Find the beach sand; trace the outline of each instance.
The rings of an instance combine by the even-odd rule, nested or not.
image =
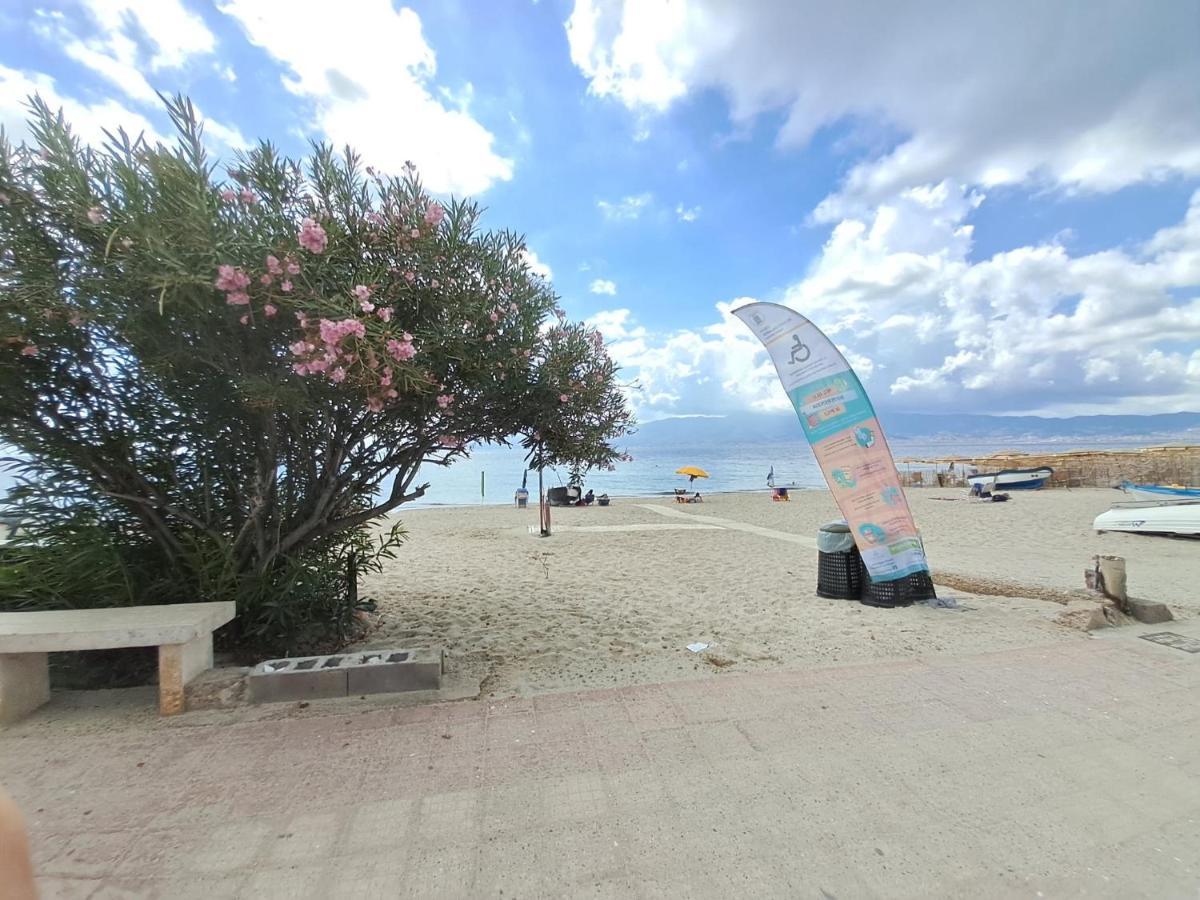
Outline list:
[[[1093,532],[1092,519],[1121,497],[1113,490],[1085,489],[1016,493],[1006,504],[968,501],[961,490],[914,489],[907,492],[937,580],[946,579],[938,594],[956,597],[962,609],[905,608],[881,609],[817,597],[815,534],[820,524],[839,517],[826,491],[793,492],[792,503],[772,503],[767,492],[708,495],[703,504],[679,505],[666,498],[619,498],[609,508],[555,508],[552,538],[536,536],[537,509],[485,506],[401,511],[410,538],[381,574],[365,576],[360,595],[377,600],[385,622],[364,647],[444,646],[450,669],[482,679],[482,696],[522,696],[554,691],[662,682],[757,670],[984,651],[1091,639],[1054,621],[1064,607],[1054,601],[1082,589],[1084,567],[1096,552],[1126,557],[1131,595],[1167,602],[1179,618],[1200,615],[1200,544],[1194,541]],[[710,644],[698,655],[685,648],[692,641]]]

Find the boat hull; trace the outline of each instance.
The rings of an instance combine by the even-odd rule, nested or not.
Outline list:
[[[1195,488],[1172,487],[1163,485],[1137,484],[1129,482],[1122,482],[1121,489],[1130,496],[1139,500],[1200,500],[1200,489]]]
[[[985,488],[992,490],[1035,490],[1044,487],[1053,474],[1053,469],[1049,467],[1042,467],[1034,469],[1018,469],[972,475],[967,478],[968,483],[973,486],[978,484]]]
[[[1200,500],[1196,501],[1139,503],[1121,504],[1096,517],[1093,524],[1094,529],[1099,532],[1113,531],[1131,533],[1200,537]]]

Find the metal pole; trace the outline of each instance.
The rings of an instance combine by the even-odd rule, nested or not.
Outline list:
[[[485,496],[485,472],[481,470],[481,502]]]
[[[542,467],[539,462],[538,475],[539,501],[539,512],[540,534],[543,537],[549,536],[548,524],[546,520],[546,506],[545,495],[543,487],[543,472]]]

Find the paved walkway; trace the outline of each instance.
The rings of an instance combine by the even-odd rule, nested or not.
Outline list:
[[[29,814],[45,897],[532,897],[1003,897],[1014,896],[1197,897],[1200,879],[1200,656],[1138,640],[1127,629],[1117,638],[975,656],[754,675],[486,704],[472,701],[411,708],[349,703],[282,708],[274,721],[252,720],[245,711],[157,720],[142,706],[119,717],[93,709],[49,710],[0,735],[0,777]]]

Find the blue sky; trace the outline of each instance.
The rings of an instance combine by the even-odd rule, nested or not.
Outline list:
[[[1158,412],[1200,408],[1200,9],[1189,0],[1146,5],[1104,2],[925,4],[575,0],[401,3],[367,0],[309,6],[266,0],[89,0],[18,3],[0,9],[0,123],[20,135],[25,95],[38,90],[93,139],[115,124],[167,135],[169,126],[153,91],[188,93],[203,111],[215,154],[265,137],[298,154],[309,138],[353,143],[371,164],[390,170],[413,158],[433,190],[477,196],[490,210],[488,224],[522,231],[572,316],[595,321],[638,390],[631,396],[641,418],[787,406],[764,354],[728,310],[749,298],[788,303],[825,329],[855,365],[879,406],[907,410],[1033,413]]]

